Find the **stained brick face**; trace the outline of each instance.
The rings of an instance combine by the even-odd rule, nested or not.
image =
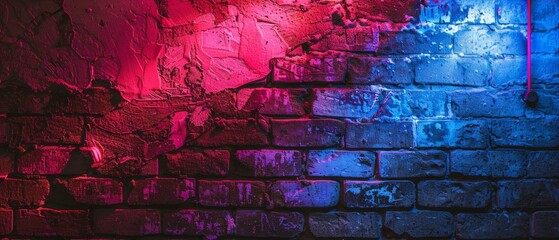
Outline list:
[[[254,1],[200,0],[68,1],[0,0],[0,239],[463,239],[559,239],[559,0],[532,0],[530,25],[527,0],[276,0]],[[531,106],[523,100],[528,78],[539,100]],[[528,76],[527,63],[533,66]],[[527,44],[532,43],[529,58]]]

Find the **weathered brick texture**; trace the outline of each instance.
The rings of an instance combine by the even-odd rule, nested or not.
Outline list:
[[[527,0],[301,0],[217,1],[197,0],[71,1],[1,0],[0,10],[0,239],[477,239],[559,239],[559,0],[531,0],[531,25],[528,24]],[[529,77],[539,102],[529,106],[522,99]],[[527,57],[527,42],[531,43],[531,58]],[[527,65],[530,60],[532,68],[528,77]]]
[[[411,207],[415,201],[415,185],[410,181],[345,181],[344,186],[344,205],[350,208],[384,208],[407,207]]]

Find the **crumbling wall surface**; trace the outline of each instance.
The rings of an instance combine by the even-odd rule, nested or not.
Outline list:
[[[524,0],[194,0],[4,0],[0,2],[0,238],[136,239],[142,237],[166,239],[252,239],[257,238],[326,239],[416,239],[559,239],[559,3],[552,0],[532,0],[532,89],[539,94],[539,102],[531,109],[520,98],[526,87],[527,14]]]

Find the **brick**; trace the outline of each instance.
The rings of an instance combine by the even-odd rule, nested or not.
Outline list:
[[[496,11],[496,19],[499,24],[527,24],[527,5],[526,1],[520,0],[497,0]]]
[[[306,89],[290,89],[268,88],[258,88],[254,89],[240,89],[237,94],[237,107],[239,110],[249,112],[256,111],[261,114],[266,115],[287,115],[300,116],[305,114],[305,110],[304,106],[307,93]]]
[[[377,3],[365,0],[354,0],[352,4],[349,5],[350,13],[354,14],[358,18],[375,19],[380,19],[380,21],[386,21],[402,23],[411,21],[418,18],[420,6],[419,2],[411,0],[389,0]]]
[[[444,208],[486,208],[490,202],[493,189],[491,183],[484,181],[459,181],[437,180],[430,180],[426,181],[423,181],[418,184],[418,205],[423,207]]]
[[[480,3],[474,0],[448,1],[427,0],[426,4],[422,5],[420,17],[422,22],[441,23],[466,23],[487,24],[491,24],[495,22],[495,3],[493,0]]]
[[[96,170],[100,175],[114,177],[128,177],[149,176],[153,176],[158,175],[159,171],[159,158],[151,159],[125,158],[121,160],[113,159],[103,163],[97,166]]]
[[[413,238],[425,238],[446,237],[450,237],[453,233],[453,221],[454,217],[450,212],[432,211],[402,212],[388,211],[385,216],[384,227],[388,229],[396,235],[399,236],[407,236]]]
[[[415,186],[413,182],[409,181],[344,181],[344,203],[346,207],[353,208],[382,208],[405,207],[411,207],[415,201]]]
[[[313,93],[312,114],[316,116],[342,117],[353,118],[361,118],[370,119],[377,111],[379,104],[377,94],[379,94],[368,90],[348,89],[332,88],[323,88],[319,89],[313,89]]]
[[[445,117],[449,115],[447,95],[445,91],[427,90],[388,90],[384,92],[383,96],[380,101],[381,103],[386,103],[383,108],[379,110],[378,115],[379,118],[386,117],[390,118],[405,119],[413,117],[420,118]],[[425,99],[429,99],[429,101],[425,101]]]
[[[416,71],[416,83],[421,84],[448,85],[463,86],[483,86],[487,84],[490,74],[490,67],[488,61],[482,58],[437,58],[433,59],[426,59],[422,60],[416,64],[415,73]]]
[[[559,189],[559,181],[555,180],[526,180],[524,181],[504,181],[499,183],[497,195],[497,205],[501,208],[555,208],[559,207],[559,197],[556,190]]]
[[[424,32],[410,30],[382,32],[380,34],[380,45],[378,51],[380,55],[416,54],[450,54],[452,50],[452,36],[448,33],[436,29],[434,30],[428,30]]]
[[[202,236],[206,237],[206,239],[216,239],[219,237],[229,235],[233,233],[235,229],[235,222],[233,216],[228,211],[220,210],[204,210],[182,209],[184,210],[172,211],[162,211],[162,229],[164,234],[171,235],[179,235]]]
[[[534,30],[541,31],[556,29],[559,24],[559,3],[555,1],[543,0],[535,0],[532,5],[532,16],[538,16],[531,21],[534,26]]]
[[[542,119],[531,119],[515,120],[511,119],[495,120],[491,121],[491,134],[492,146],[499,147],[559,147],[559,118],[548,118],[550,117]]]
[[[379,238],[381,235],[381,218],[380,214],[373,212],[331,212],[327,213],[311,213],[309,216],[309,228],[314,237],[337,238],[341,238],[345,237],[350,238]]]
[[[449,114],[447,103],[448,96],[445,91],[427,90],[429,91],[421,90],[407,90],[400,93],[395,92],[394,96],[395,95],[402,94],[403,102],[399,104],[396,103],[395,105],[399,105],[401,109],[401,113],[403,117],[410,116],[415,116],[419,118],[435,117],[448,116]],[[389,101],[387,105],[389,108],[391,102]]]
[[[256,177],[289,177],[300,176],[302,173],[304,156],[300,151],[290,150],[283,150],[263,149],[261,150],[240,150],[236,152],[236,157],[239,162],[248,169],[248,175]]]
[[[274,145],[285,147],[302,147],[321,146],[325,147],[330,146],[340,146],[345,130],[345,124],[340,121],[329,119],[312,119],[308,120],[304,119],[299,119],[297,120],[272,120],[272,132]]]
[[[128,198],[127,203],[131,205],[153,205],[176,204],[184,203],[196,196],[196,184],[195,179],[187,178],[151,178],[145,179],[133,180],[132,184],[133,186]]]
[[[69,194],[73,203],[95,205],[111,205],[123,203],[123,185],[122,183],[109,178],[76,177],[78,178],[74,178],[65,180],[59,179],[57,181],[59,186],[63,188],[65,193]]]
[[[496,30],[490,29],[484,26],[479,28],[477,26],[456,32],[454,38],[454,52],[458,54],[473,55],[526,55],[526,38],[521,31],[507,30]]]
[[[367,26],[357,25],[354,27],[348,28],[336,26],[327,34],[323,35],[318,43],[311,45],[310,49],[314,51],[322,52],[334,50],[338,51],[361,52],[377,52],[379,45],[379,28],[372,26]],[[332,68],[332,64],[329,65],[330,69]]]
[[[198,151],[186,149],[183,149],[177,152],[165,154],[167,161],[167,167],[172,174],[179,175],[191,175],[195,176],[218,175],[225,175],[228,173],[230,164],[230,154],[228,150],[208,150]]]
[[[455,116],[460,117],[519,117],[524,116],[525,108],[525,103],[522,101],[521,96],[525,90],[521,89],[501,91],[496,91],[476,89],[477,90],[457,91],[450,93],[452,110]]]
[[[532,42],[531,49],[533,53],[550,54],[559,54],[559,46],[557,46],[559,43],[559,30],[552,30],[545,32],[532,32]]]
[[[512,58],[494,59],[492,63],[493,78],[490,81],[490,85],[494,87],[501,87],[515,85],[523,85],[526,81],[527,77],[526,68],[526,57],[515,57],[517,58]]]
[[[90,168],[93,163],[93,159],[92,152],[87,150],[81,150],[78,148],[46,146],[40,146],[40,147],[24,153],[18,159],[17,171],[22,174],[43,175],[78,175],[86,173]]]
[[[501,239],[524,238],[528,238],[530,233],[529,231],[530,225],[529,220],[530,216],[528,214],[520,212],[503,212],[501,213],[479,213],[469,214],[461,213],[457,215],[457,227],[456,225],[457,236],[461,239]]]
[[[283,238],[294,238],[303,232],[305,218],[301,213],[295,212],[278,212],[254,210],[237,210],[235,215],[236,231],[235,236],[254,237]]]
[[[414,146],[413,139],[413,122],[373,122],[375,123],[361,124],[348,124],[347,130],[346,145],[347,148],[380,148],[387,149],[391,148],[395,149],[404,148],[411,148]]]
[[[532,178],[548,178],[559,177],[559,151],[531,151],[533,152],[528,152],[527,157],[529,163],[527,167],[527,177]]]
[[[5,235],[10,234],[13,230],[13,211],[10,209],[0,209],[0,235]]]
[[[550,68],[547,66],[555,66],[559,64],[559,57],[543,55],[539,55],[538,57],[532,59],[532,77],[534,81],[533,83],[554,84],[559,84],[559,68]]]
[[[265,183],[258,181],[232,180],[217,180],[215,181],[199,180],[198,193],[198,199],[201,205],[205,206],[232,207],[262,207],[266,189]]]
[[[305,58],[301,57],[278,59],[271,59],[271,65],[273,68],[273,82],[291,83],[314,82],[343,82],[347,65],[346,63],[346,59],[340,56],[333,55],[329,56],[313,55]]]
[[[347,71],[349,82],[353,84],[410,84],[413,82],[414,74],[413,68],[411,65],[411,60],[403,58],[389,58],[357,57],[348,58],[348,66]]]
[[[215,128],[201,135],[193,144],[205,147],[213,147],[229,145],[238,146],[245,146],[249,145],[258,146],[267,145],[268,143],[267,123],[263,123],[254,121],[234,119],[236,120],[221,120]]]
[[[309,176],[324,177],[341,177],[350,178],[354,177],[359,178],[369,178],[373,176],[374,172],[375,156],[372,152],[360,151],[327,150],[310,150],[308,156],[306,168]]]
[[[381,178],[391,178],[395,179],[402,178],[414,178],[437,177],[445,177],[447,164],[448,156],[445,152],[432,150],[433,151],[384,151],[378,152],[379,164],[379,173]]]
[[[15,171],[14,168],[14,154],[10,151],[6,149],[0,149],[0,178],[4,178]]]
[[[453,121],[437,120],[432,121],[418,121],[416,135],[416,143],[418,147],[436,147],[459,148],[484,148],[488,146],[488,139],[489,131],[487,122],[483,120],[457,120]]]
[[[301,181],[289,180],[284,181],[276,181],[271,184],[269,192],[271,205],[276,207],[297,208],[320,208],[333,207],[337,205],[340,197],[340,185],[337,181],[323,180]]]
[[[517,178],[525,176],[527,171],[528,161],[526,153],[522,151],[513,151],[509,150],[505,151],[469,151],[458,150],[451,152],[450,169],[451,174],[457,174],[461,176],[474,177],[514,178]]]
[[[92,228],[95,233],[100,234],[106,234],[122,236],[140,236],[158,234],[161,232],[161,223],[159,211],[150,209],[97,209],[93,211],[93,223]]]
[[[0,205],[6,205],[8,204],[16,206],[41,206],[44,204],[47,197],[50,191],[49,187],[50,187],[48,180],[28,180],[5,178],[7,179],[0,179]]]
[[[19,139],[22,143],[45,144],[77,144],[81,143],[84,120],[79,117],[54,116],[50,117],[13,117],[9,119],[10,123],[9,124],[10,129],[12,129],[10,139]]]
[[[15,220],[15,234],[26,236],[49,237],[77,237],[91,235],[91,229],[89,225],[89,212],[86,210],[61,210],[47,209],[43,208],[38,210],[32,209],[21,209],[16,213]]]
[[[559,211],[539,211],[533,213],[532,216],[531,232],[531,236],[537,238],[556,238],[559,234],[559,228],[556,226],[559,221]]]

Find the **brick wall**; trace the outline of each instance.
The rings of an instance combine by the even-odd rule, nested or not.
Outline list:
[[[129,84],[120,77],[128,73],[121,53],[115,53],[123,44],[81,35],[96,28],[87,25],[87,16],[73,16],[104,11],[105,3],[76,7],[73,2],[44,1],[44,6],[30,4],[29,1],[5,1],[2,21],[0,71],[0,238],[96,238],[136,239],[142,236],[157,238],[253,239],[274,238],[314,239],[315,238],[559,239],[559,4],[552,0],[533,0],[533,88],[541,97],[535,108],[528,108],[519,97],[526,90],[526,3],[523,0],[387,1],[191,1],[196,5],[173,1],[149,1],[163,17],[156,26],[155,42],[166,51],[154,55],[158,89],[146,89],[150,82]],[[224,75],[202,61],[197,65],[190,62],[218,52],[189,52],[195,56],[185,61],[172,57],[177,51],[186,55],[190,42],[184,39],[200,33],[213,34],[210,26],[196,24],[206,18],[191,19],[185,12],[205,10],[221,21],[237,10],[243,17],[264,14],[287,15],[290,22],[275,29],[290,49],[289,54],[271,58],[258,54],[265,46],[256,44],[249,52],[251,62],[245,72],[240,64]],[[134,9],[138,22],[127,22],[135,30],[149,23],[135,6],[106,4],[107,9]],[[25,21],[25,11],[44,14],[19,35],[13,24]],[[144,69],[150,70],[150,51],[146,46],[138,59]],[[69,17],[74,34],[66,47],[63,20]],[[253,83],[258,76],[250,64],[263,64],[267,70],[264,79]],[[40,45],[49,40],[40,30],[55,32],[57,45]],[[151,40],[136,32],[130,45],[138,46]],[[117,23],[118,15],[107,16],[101,27]],[[79,56],[89,67],[78,70],[79,61],[67,56]],[[13,56],[28,57],[28,63],[17,62]],[[280,6],[290,11],[277,13],[272,6]],[[119,69],[113,79],[110,73],[116,65]],[[90,78],[88,85],[75,78]],[[121,59],[113,66],[109,59]]]

